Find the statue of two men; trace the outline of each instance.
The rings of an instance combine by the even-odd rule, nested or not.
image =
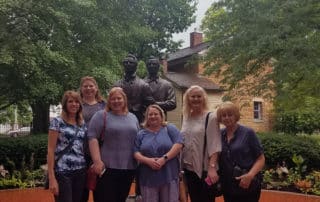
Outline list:
[[[138,62],[137,58],[133,54],[128,54],[123,61],[124,72],[124,76],[121,80],[117,81],[114,85],[122,88],[126,94],[128,99],[128,107],[129,111],[136,115],[140,123],[144,120],[144,113],[147,107],[151,104],[157,104],[166,112],[172,110],[176,108],[176,99],[173,87],[172,87],[171,83],[159,77],[158,73],[160,68],[159,60],[153,57],[150,57],[147,62],[147,66],[148,76],[143,80],[136,75],[137,66]]]

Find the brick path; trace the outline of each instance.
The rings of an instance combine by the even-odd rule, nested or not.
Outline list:
[[[45,190],[41,188],[35,188],[33,189],[18,189],[4,190],[0,190],[0,202],[52,202],[54,201],[51,193],[47,190]],[[260,202],[320,202],[320,197],[316,196],[297,194],[285,192],[281,192],[273,191],[263,190]],[[216,201],[217,202],[223,202],[223,200],[220,196]],[[92,198],[90,195],[90,202],[92,202]]]

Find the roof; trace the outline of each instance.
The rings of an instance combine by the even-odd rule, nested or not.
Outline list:
[[[168,57],[167,61],[169,62],[174,60],[190,56],[196,53],[198,53],[209,48],[211,43],[209,42],[205,42],[200,44],[197,45],[197,46],[190,48],[192,47],[188,47],[169,54]]]
[[[198,85],[202,87],[206,90],[217,91],[222,91],[222,90],[219,85],[216,84],[211,80],[203,76],[201,76],[197,74],[191,74],[172,72],[166,72],[168,73],[164,74],[164,77],[171,82],[176,86],[177,86],[180,88],[188,88],[193,85]]]

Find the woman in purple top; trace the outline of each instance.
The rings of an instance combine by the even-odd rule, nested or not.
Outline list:
[[[223,188],[224,202],[258,202],[260,197],[262,177],[260,171],[264,168],[265,160],[262,147],[254,131],[253,130],[238,123],[240,116],[239,108],[234,104],[230,102],[225,102],[220,105],[217,112],[218,121],[226,127],[222,131],[222,150],[220,156],[221,180]]]
[[[108,97],[106,109],[96,112],[91,120],[88,131],[90,153],[93,161],[93,166],[94,170],[99,176],[94,194],[95,202],[125,202],[129,192],[131,184],[133,180],[137,164],[133,156],[133,148],[135,139],[139,129],[139,124],[138,120],[134,114],[128,112],[127,101],[126,96],[121,87],[113,87],[110,91],[109,97]],[[101,138],[102,132],[104,136],[102,143]],[[106,168],[105,172],[102,171]]]
[[[81,78],[80,85],[80,93],[82,104],[82,111],[84,120],[87,128],[89,124],[92,117],[96,112],[101,110],[105,108],[105,102],[102,96],[101,95],[98,85],[96,81],[93,77],[87,76]],[[85,151],[87,164],[88,166],[91,161],[91,160],[88,147],[88,142],[86,139],[85,144]],[[89,197],[89,191],[86,187],[83,194],[82,202],[87,202]]]
[[[179,171],[179,161],[177,157],[183,145],[183,141],[179,130],[172,124],[167,124],[165,121],[165,115],[163,110],[157,105],[150,105],[146,111],[146,117],[143,125],[144,129],[140,130],[135,141],[134,156],[141,164],[139,174],[140,184],[142,199],[143,202],[178,202],[179,193],[178,189]]]

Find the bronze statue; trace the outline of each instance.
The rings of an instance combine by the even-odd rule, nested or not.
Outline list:
[[[160,63],[158,59],[152,56],[151,55],[147,62],[146,67],[147,65],[148,76],[143,80],[147,83],[148,83],[151,89],[153,98],[154,98],[155,102],[155,104],[158,104],[165,112],[173,110],[176,108],[176,98],[174,89],[171,83],[159,77],[158,73],[160,68]]]
[[[148,84],[136,75],[137,65],[138,61],[136,57],[129,53],[123,61],[124,73],[124,78],[118,81],[113,85],[119,87],[123,89],[127,96],[128,102],[128,107],[129,111],[136,115],[140,123],[143,121],[144,117],[144,113],[148,105],[155,103],[151,93],[151,89]]]

